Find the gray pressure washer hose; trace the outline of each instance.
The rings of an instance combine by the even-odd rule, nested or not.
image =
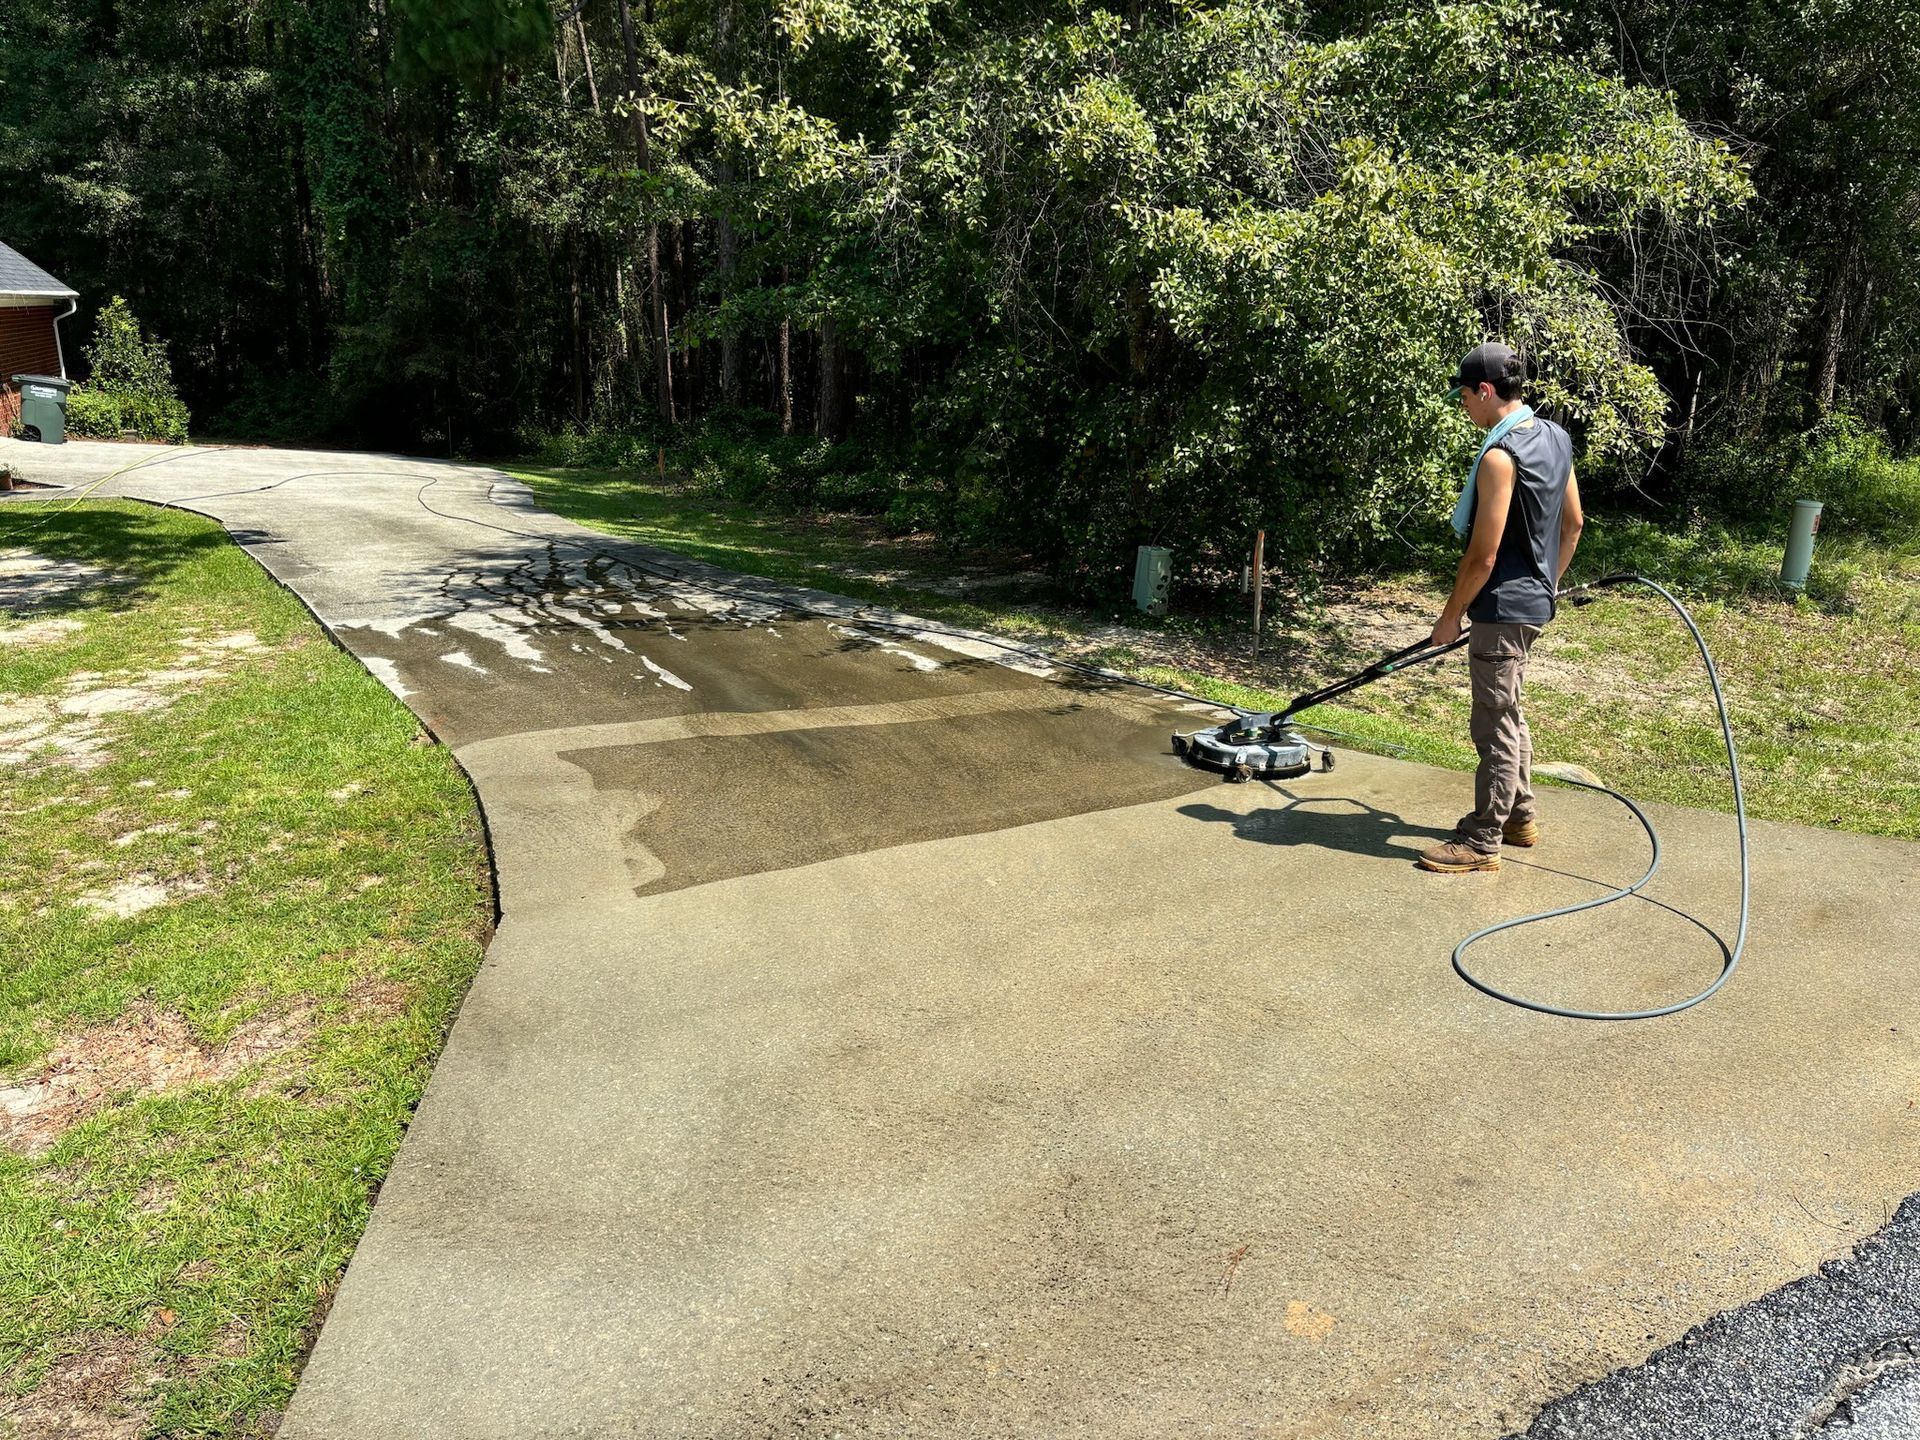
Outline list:
[[[1699,993],[1670,1005],[1634,1011],[1596,1011],[1557,1006],[1508,993],[1479,978],[1464,964],[1464,954],[1473,944],[1496,933],[1605,905],[1641,892],[1657,872],[1662,856],[1658,834],[1642,808],[1631,798],[1607,786],[1562,774],[1554,777],[1565,783],[1609,795],[1627,808],[1647,834],[1652,853],[1646,872],[1634,883],[1589,900],[1496,923],[1472,932],[1457,943],[1450,956],[1454,970],[1470,985],[1493,998],[1538,1013],[1583,1020],[1627,1020],[1656,1018],[1688,1009],[1712,996],[1731,978],[1743,953],[1749,926],[1750,898],[1749,836],[1742,781],[1725,698],[1713,659],[1693,618],[1682,603],[1660,584],[1636,574],[1618,573],[1557,592],[1557,599],[1571,599],[1576,606],[1591,603],[1591,591],[1631,584],[1641,585],[1660,595],[1683,620],[1699,651],[1715,698],[1726,751],[1735,804],[1740,866],[1740,909],[1736,939],[1730,950],[1716,932],[1701,924],[1720,946],[1724,964],[1718,977]],[[1290,718],[1289,724],[1333,737],[1405,751],[1401,747]],[[1205,703],[1204,698],[1148,682],[1129,680],[1134,685]],[[1445,651],[1437,650],[1415,657],[1414,664],[1441,656]],[[1226,706],[1243,715],[1257,712]]]
[[[1450,962],[1463,980],[1489,996],[1532,1011],[1561,1017],[1589,1020],[1626,1020],[1655,1018],[1688,1009],[1715,994],[1732,977],[1743,952],[1749,925],[1750,893],[1749,836],[1742,781],[1725,698],[1713,659],[1693,618],[1680,601],[1658,583],[1634,574],[1617,574],[1560,592],[1560,598],[1573,598],[1598,589],[1629,584],[1643,585],[1665,599],[1686,625],[1700,653],[1716,700],[1735,801],[1740,865],[1740,905],[1737,936],[1731,950],[1715,935],[1725,957],[1721,973],[1712,983],[1692,997],[1664,1006],[1636,1011],[1594,1011],[1562,1007],[1510,994],[1479,978],[1468,969],[1463,958],[1467,949],[1478,941],[1505,930],[1590,909],[1636,894],[1654,877],[1662,856],[1657,832],[1640,806],[1627,796],[1606,786],[1561,776],[1564,782],[1610,795],[1628,808],[1645,831],[1652,849],[1651,861],[1640,879],[1609,894],[1562,907],[1496,923],[1469,934],[1454,947]]]

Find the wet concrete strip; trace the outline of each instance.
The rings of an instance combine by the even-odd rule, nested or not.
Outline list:
[[[989,828],[1113,803],[1112,778],[1046,768],[1080,716],[1095,745],[1112,748],[1116,719],[1159,737],[1161,709],[1096,691],[1067,695],[1055,687],[1030,686],[934,698],[784,711],[698,712],[497,737],[463,747],[455,753],[490,801],[502,902],[509,912],[611,903],[667,879],[677,886],[938,834]],[[1130,771],[1149,761],[1131,796],[1184,793],[1209,782],[1170,758],[1136,746],[1120,750]],[[856,842],[834,837],[834,810],[865,812],[892,800],[893,828],[865,826]],[[824,730],[856,732],[833,754],[798,755],[779,745],[780,738]],[[906,727],[916,732],[894,774],[873,762],[890,746],[865,733],[877,727]],[[665,825],[643,842],[633,832],[674,796],[692,805],[687,815],[670,808]],[[967,804],[942,811],[928,789],[950,791],[957,784]],[[904,798],[888,785],[917,779],[920,786]],[[1010,785],[1027,793],[1019,805],[1003,799]],[[966,729],[965,721],[997,719],[999,726]],[[689,742],[713,742],[689,754]]]

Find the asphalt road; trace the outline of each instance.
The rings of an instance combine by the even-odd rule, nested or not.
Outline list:
[[[1920,1064],[1910,1027],[1920,851],[1898,842],[1757,824],[1753,934],[1741,975],[1708,1006],[1658,1022],[1596,1026],[1514,1012],[1461,985],[1446,963],[1453,938],[1493,919],[1569,901],[1641,870],[1639,830],[1611,801],[1555,789],[1543,797],[1544,844],[1496,876],[1430,877],[1409,860],[1467,804],[1465,777],[1361,755],[1286,787],[1223,786],[1176,763],[1165,737],[1198,717],[1141,691],[1095,683],[829,597],[738,579],[541,514],[518,485],[484,469],[387,457],[242,450],[163,452],[104,487],[214,514],[452,747],[477,784],[497,855],[503,919],[296,1395],[283,1437],[1079,1435],[1449,1436],[1805,1435],[1854,1417],[1857,1434],[1913,1434],[1914,1269],[1909,1226],[1895,1225],[1844,1272],[1877,1286],[1808,1275],[1883,1226],[1916,1179]],[[1650,898],[1488,944],[1487,978],[1577,1005],[1641,1006],[1692,992],[1714,973],[1736,896],[1729,817],[1654,808],[1671,856]],[[27,478],[88,481],[146,452],[6,444],[0,454]]]

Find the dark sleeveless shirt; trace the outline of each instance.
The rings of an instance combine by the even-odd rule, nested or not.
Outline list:
[[[1513,493],[1491,576],[1467,608],[1467,617],[1474,622],[1543,625],[1554,616],[1559,558],[1559,532],[1564,498],[1572,470],[1572,443],[1566,431],[1556,423],[1538,417],[1511,430],[1493,447],[1509,454],[1515,469]]]

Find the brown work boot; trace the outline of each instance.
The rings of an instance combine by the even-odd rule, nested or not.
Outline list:
[[[1438,873],[1464,873],[1476,871],[1498,871],[1502,863],[1498,854],[1479,851],[1459,841],[1448,841],[1425,850],[1418,857],[1416,862],[1419,868]]]
[[[1508,821],[1502,828],[1503,844],[1529,849],[1538,843],[1540,833],[1538,825],[1533,819],[1522,821]]]

